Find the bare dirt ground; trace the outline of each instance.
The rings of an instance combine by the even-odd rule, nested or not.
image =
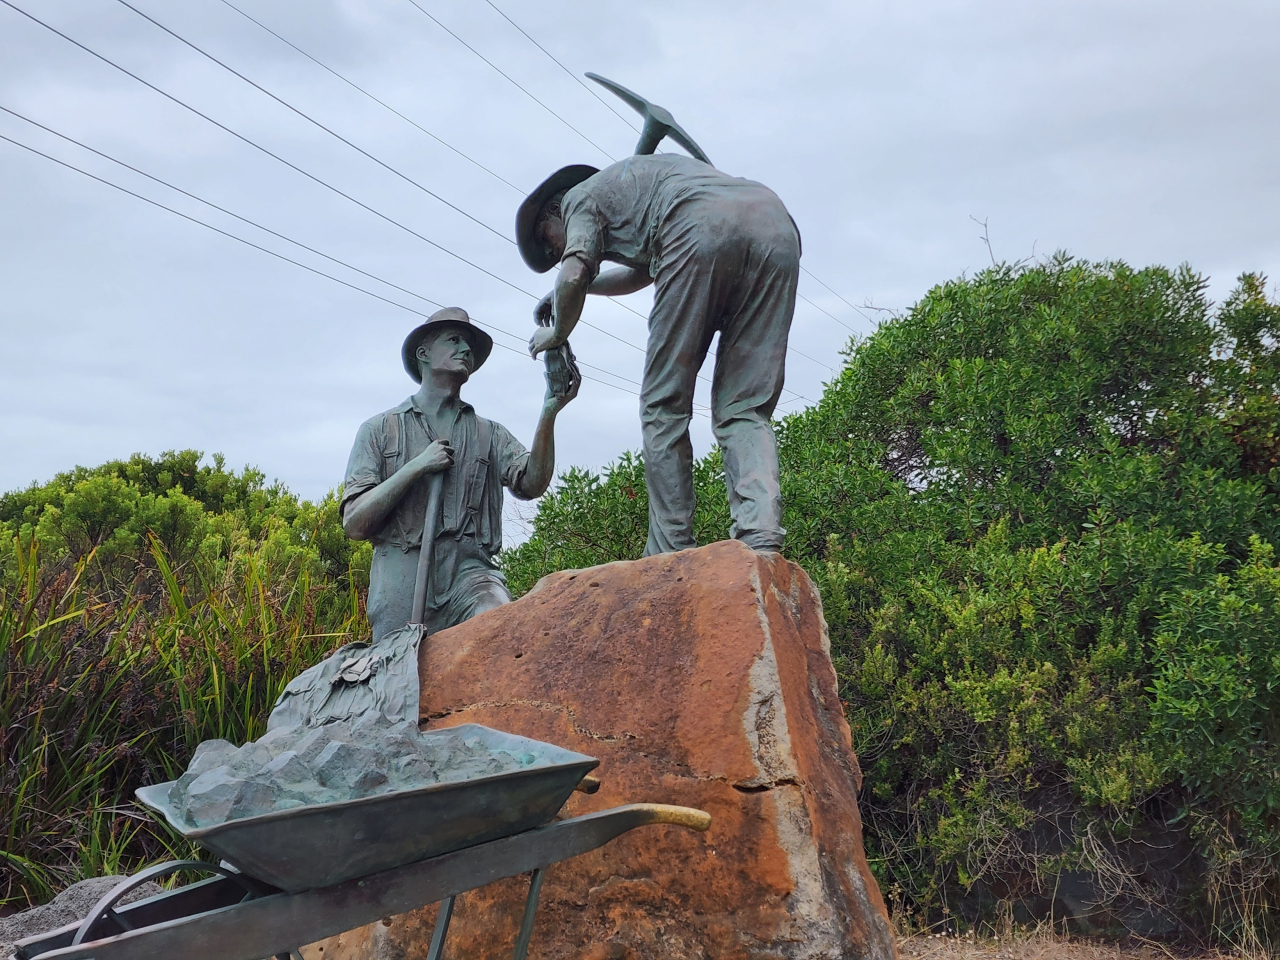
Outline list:
[[[919,934],[899,938],[898,947],[902,960],[1240,960],[1236,955],[1209,950],[1198,950],[1135,940],[1120,943],[1082,938],[1067,938],[1033,933],[1016,935],[1006,939],[988,939]]]

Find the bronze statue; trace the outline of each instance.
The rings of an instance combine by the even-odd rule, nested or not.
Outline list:
[[[635,155],[602,170],[586,165],[571,165],[555,172],[527,197],[517,212],[516,235],[522,258],[537,273],[561,266],[555,285],[534,311],[539,326],[529,343],[532,356],[564,344],[580,318],[587,293],[609,296],[628,294],[655,283],[641,401],[645,469],[650,511],[646,555],[693,547],[694,494],[689,429],[696,377],[715,333],[720,333],[711,398],[713,432],[723,453],[732,523],[730,535],[758,550],[780,550],[783,543],[777,452],[770,421],[783,387],[785,355],[796,295],[801,247],[799,232],[781,200],[763,184],[720,173],[666,111],[613,83],[589,74],[639,110],[647,120]],[[701,159],[670,154],[650,155],[664,135],[670,135]],[[601,273],[603,260],[622,265]]]
[[[427,573],[424,620],[427,635],[451,626],[512,599],[495,559],[502,546],[503,487],[522,499],[533,499],[545,492],[554,475],[554,422],[559,411],[577,395],[578,379],[562,395],[549,387],[530,452],[501,425],[483,418],[459,396],[461,388],[489,356],[493,340],[459,308],[445,308],[410,333],[401,349],[405,370],[422,386],[413,396],[360,426],[349,460],[340,510],[346,535],[374,542],[367,611],[375,640],[409,622],[430,491],[426,478],[442,475],[433,560]]]
[[[503,487],[524,500],[542,495],[554,474],[554,422],[559,411],[575,397],[582,380],[566,343],[548,363],[548,385],[531,452],[499,424],[480,417],[460,397],[460,388],[487,359],[494,343],[460,308],[444,308],[407,336],[400,353],[407,373],[422,386],[411,398],[365,422],[359,429],[348,464],[340,510],[344,530],[352,539],[368,539],[374,543],[367,608],[373,641],[349,643],[293,679],[279,697],[268,720],[268,730],[301,725],[313,727],[379,712],[394,721],[417,722],[419,698],[418,649],[423,638],[512,600],[495,558],[502,545]]]

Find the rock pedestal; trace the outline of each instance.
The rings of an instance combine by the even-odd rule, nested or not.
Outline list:
[[[861,778],[838,697],[819,595],[801,568],[775,555],[759,555],[731,540],[695,550],[550,575],[523,599],[427,639],[421,656],[422,716],[427,729],[473,721],[599,757],[600,792],[573,795],[561,815],[573,816],[630,802],[662,802],[702,808],[713,816],[705,835],[670,826],[643,827],[547,872],[530,950],[533,960],[673,960],[677,958],[869,958],[891,960],[896,953],[883,901],[863,855],[857,793]],[[529,881],[519,877],[459,896],[445,952],[449,960],[496,960],[510,956]],[[323,960],[425,958],[436,910],[433,906],[326,942]]]

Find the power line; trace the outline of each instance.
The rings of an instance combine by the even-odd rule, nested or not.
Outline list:
[[[0,103],[0,110],[48,133],[206,206],[333,263],[420,300],[438,309],[445,306],[434,300],[301,242],[253,220],[243,216],[165,180],[149,173],[7,107]],[[580,361],[579,365],[640,387],[639,382],[600,367]],[[524,345],[524,338],[489,322],[476,321]],[[401,304],[383,297],[377,298],[409,310]],[[352,288],[373,296],[379,296],[354,285]],[[422,316],[428,316],[418,311],[410,311]],[[210,226],[199,220],[200,225]],[[226,234],[242,241],[242,238]],[[327,274],[320,274],[335,280]],[[525,352],[517,349],[518,354]],[[250,243],[257,249],[263,249]],[[85,172],[73,167],[78,172]],[[301,264],[306,269],[312,269]],[[503,345],[504,349],[511,349]]]
[[[132,197],[264,253],[316,275],[424,318],[431,315],[356,285],[194,217],[90,172],[0,133],[0,139]],[[638,392],[583,374],[583,378],[638,397]],[[528,355],[523,349],[510,347],[501,343],[494,343],[497,347],[522,356]],[[592,367],[588,364],[579,364],[618,379],[627,380],[619,375]],[[519,341],[520,338],[488,323],[477,321]],[[700,410],[693,410],[695,415],[708,416]]]
[[[821,312],[831,319],[852,332],[856,333],[855,329],[829,312],[819,305],[802,294],[797,293],[798,298]]]
[[[873,320],[862,308],[857,307],[802,265],[802,269],[808,276],[866,319],[870,321]]]
[[[177,40],[323,131],[418,189],[432,197],[506,242],[514,245],[515,240],[459,207],[364,149],[270,91],[133,5],[127,0],[116,0],[122,5]]]
[[[19,7],[10,0],[0,0],[0,2],[89,54],[135,80],[169,100],[307,178],[433,247],[514,290],[538,300],[536,295],[421,234],[404,224],[366,204],[347,193],[264,147],[132,72]]]
[[[516,291],[536,300],[538,296],[423,235],[339,189],[237,132],[75,40],[7,0],[0,1],[89,53],[248,144],[299,173],[421,240]],[[290,105],[265,89],[123,0],[117,0],[123,5],[257,89],[381,165],[403,177],[398,171]],[[609,331],[584,320],[583,325],[643,353],[644,349]],[[469,214],[442,200],[445,203],[509,242],[514,242]],[[437,196],[424,187],[419,187],[432,195]]]
[[[600,152],[613,161],[614,157],[548,106],[463,39],[431,14],[415,0],[408,0],[412,5],[446,32],[492,68],[550,114],[558,119],[567,127]]]
[[[491,61],[428,12],[415,0],[408,0],[412,5],[452,36],[461,44],[559,120],[602,152],[612,160],[613,157],[575,128],[563,117],[528,91]],[[583,81],[490,0],[485,0],[488,4],[558,66],[571,76],[617,116],[634,129],[637,129],[630,120],[616,110],[593,89]],[[646,322],[650,319],[622,301],[609,297],[608,299]],[[615,336],[614,338],[641,352],[648,352],[643,348]],[[819,365],[830,367],[789,347],[789,349]],[[613,335],[590,323],[580,320],[584,324],[608,335]],[[788,388],[787,392],[808,402],[814,402]],[[698,379],[710,383],[711,379],[699,373]]]
[[[251,139],[227,126],[175,96],[146,80],[102,54],[92,49],[18,6],[9,0],[0,0],[0,2],[70,43],[78,48],[126,75],[157,93],[243,142],[309,179],[389,223],[405,231],[418,239],[460,261],[512,289],[534,299],[540,299],[537,295],[526,290],[446,247],[421,234],[404,224],[366,204],[345,192],[259,144]],[[147,19],[186,44],[206,56],[211,60],[238,76],[242,76],[216,59],[200,50],[162,25],[138,11],[123,0],[118,0],[125,6]],[[642,353],[646,352],[645,349],[613,333],[587,321],[583,320],[582,325],[595,330]],[[615,300],[613,301],[642,319],[647,319],[628,305]],[[279,99],[258,85],[242,77],[253,86],[275,99]],[[804,358],[820,365],[826,365],[798,351],[794,351]],[[707,381],[707,378],[699,374],[700,379]],[[798,396],[795,391],[789,390],[787,391]],[[350,268],[358,272],[363,272],[356,268]],[[314,269],[303,265],[305,269]],[[805,402],[813,402],[807,398]],[[396,285],[387,283],[390,287]],[[321,256],[327,256],[317,252]],[[414,0],[409,1],[414,4]],[[336,281],[344,283],[346,281]]]
[[[641,132],[633,120],[620,112],[594,88],[587,83],[552,54],[491,0],[486,0],[486,3],[549,58],[567,74],[635,132]]]
[[[280,34],[238,7],[229,0],[221,0],[224,4],[342,81],[432,138],[491,176],[520,193],[527,192],[417,123],[410,118],[301,48]],[[548,52],[502,11],[494,5],[495,10],[509,22],[617,116],[634,129],[638,129],[628,119]],[[642,319],[647,319],[644,315],[622,302],[610,297],[612,301]]]
[[[410,124],[440,144],[486,173],[522,194],[527,192],[424,127],[392,106],[289,40],[262,22],[258,20],[228,0],[220,0],[227,6],[303,56],[310,60],[335,77]]]
[[[191,41],[181,36],[171,29],[137,8],[126,0],[117,0],[125,7],[187,46],[250,85],[275,101],[279,103],[313,124],[319,128],[357,151],[364,156],[388,170],[437,199],[444,203],[452,209],[462,214],[476,223],[488,230],[495,235],[500,237],[507,242],[514,244],[515,241],[501,233],[455,205],[444,199],[430,190],[405,175],[362,148],[338,134],[330,128],[316,120],[312,117],[268,90],[259,84],[253,81],[230,66],[212,55]],[[227,0],[221,0],[227,5],[267,31],[280,40],[304,55],[320,66],[364,93],[362,89],[350,81],[348,81],[332,70],[291,43],[275,32],[266,27],[258,21],[241,11]],[[602,333],[645,354],[645,349],[622,338],[589,322],[583,323],[590,328]],[[488,63],[496,69],[499,69],[485,58],[477,51],[455,34],[447,28],[440,24],[443,29],[444,29],[466,46],[470,50],[487,63]],[[609,297],[613,301],[642,319],[648,319],[628,305]],[[563,65],[544,49],[531,37],[528,38],[554,61],[564,69]],[[424,132],[430,134],[411,120],[393,109],[388,107],[393,112]],[[435,22],[440,23],[437,20],[419,6],[420,10]],[[365,94],[384,106],[387,106],[375,97],[370,94]],[[514,186],[496,174],[492,174],[496,177],[509,185]],[[709,378],[699,375],[699,379],[710,382]],[[523,290],[520,292],[524,292],[528,295],[533,296],[535,295]],[[415,0],[410,0],[410,2],[417,6]],[[465,157],[465,154],[455,150],[456,152]],[[512,21],[512,25],[520,29],[516,24]],[[502,76],[507,76],[504,72]],[[499,14],[502,11],[498,10]],[[522,34],[525,31],[521,30]],[[499,70],[500,74],[503,71]],[[788,391],[793,393],[795,391]]]
[[[836,373],[835,369],[826,363],[810,356],[789,345],[788,350],[805,359],[813,363],[826,368],[832,373]]]

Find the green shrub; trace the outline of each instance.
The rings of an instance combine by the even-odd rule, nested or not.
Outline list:
[[[0,796],[4,841],[0,851],[0,904],[41,903],[67,883],[86,876],[131,871],[148,860],[194,853],[132,802],[135,787],[176,777],[201,739],[222,738],[239,743],[258,736],[283,683],[342,643],[367,635],[362,592],[367,583],[368,546],[350,544],[339,529],[334,494],[317,504],[301,503],[281,487],[263,488],[260,474],[226,472],[220,459],[199,468],[200,454],[188,451],[74,472],[0,500]]]

